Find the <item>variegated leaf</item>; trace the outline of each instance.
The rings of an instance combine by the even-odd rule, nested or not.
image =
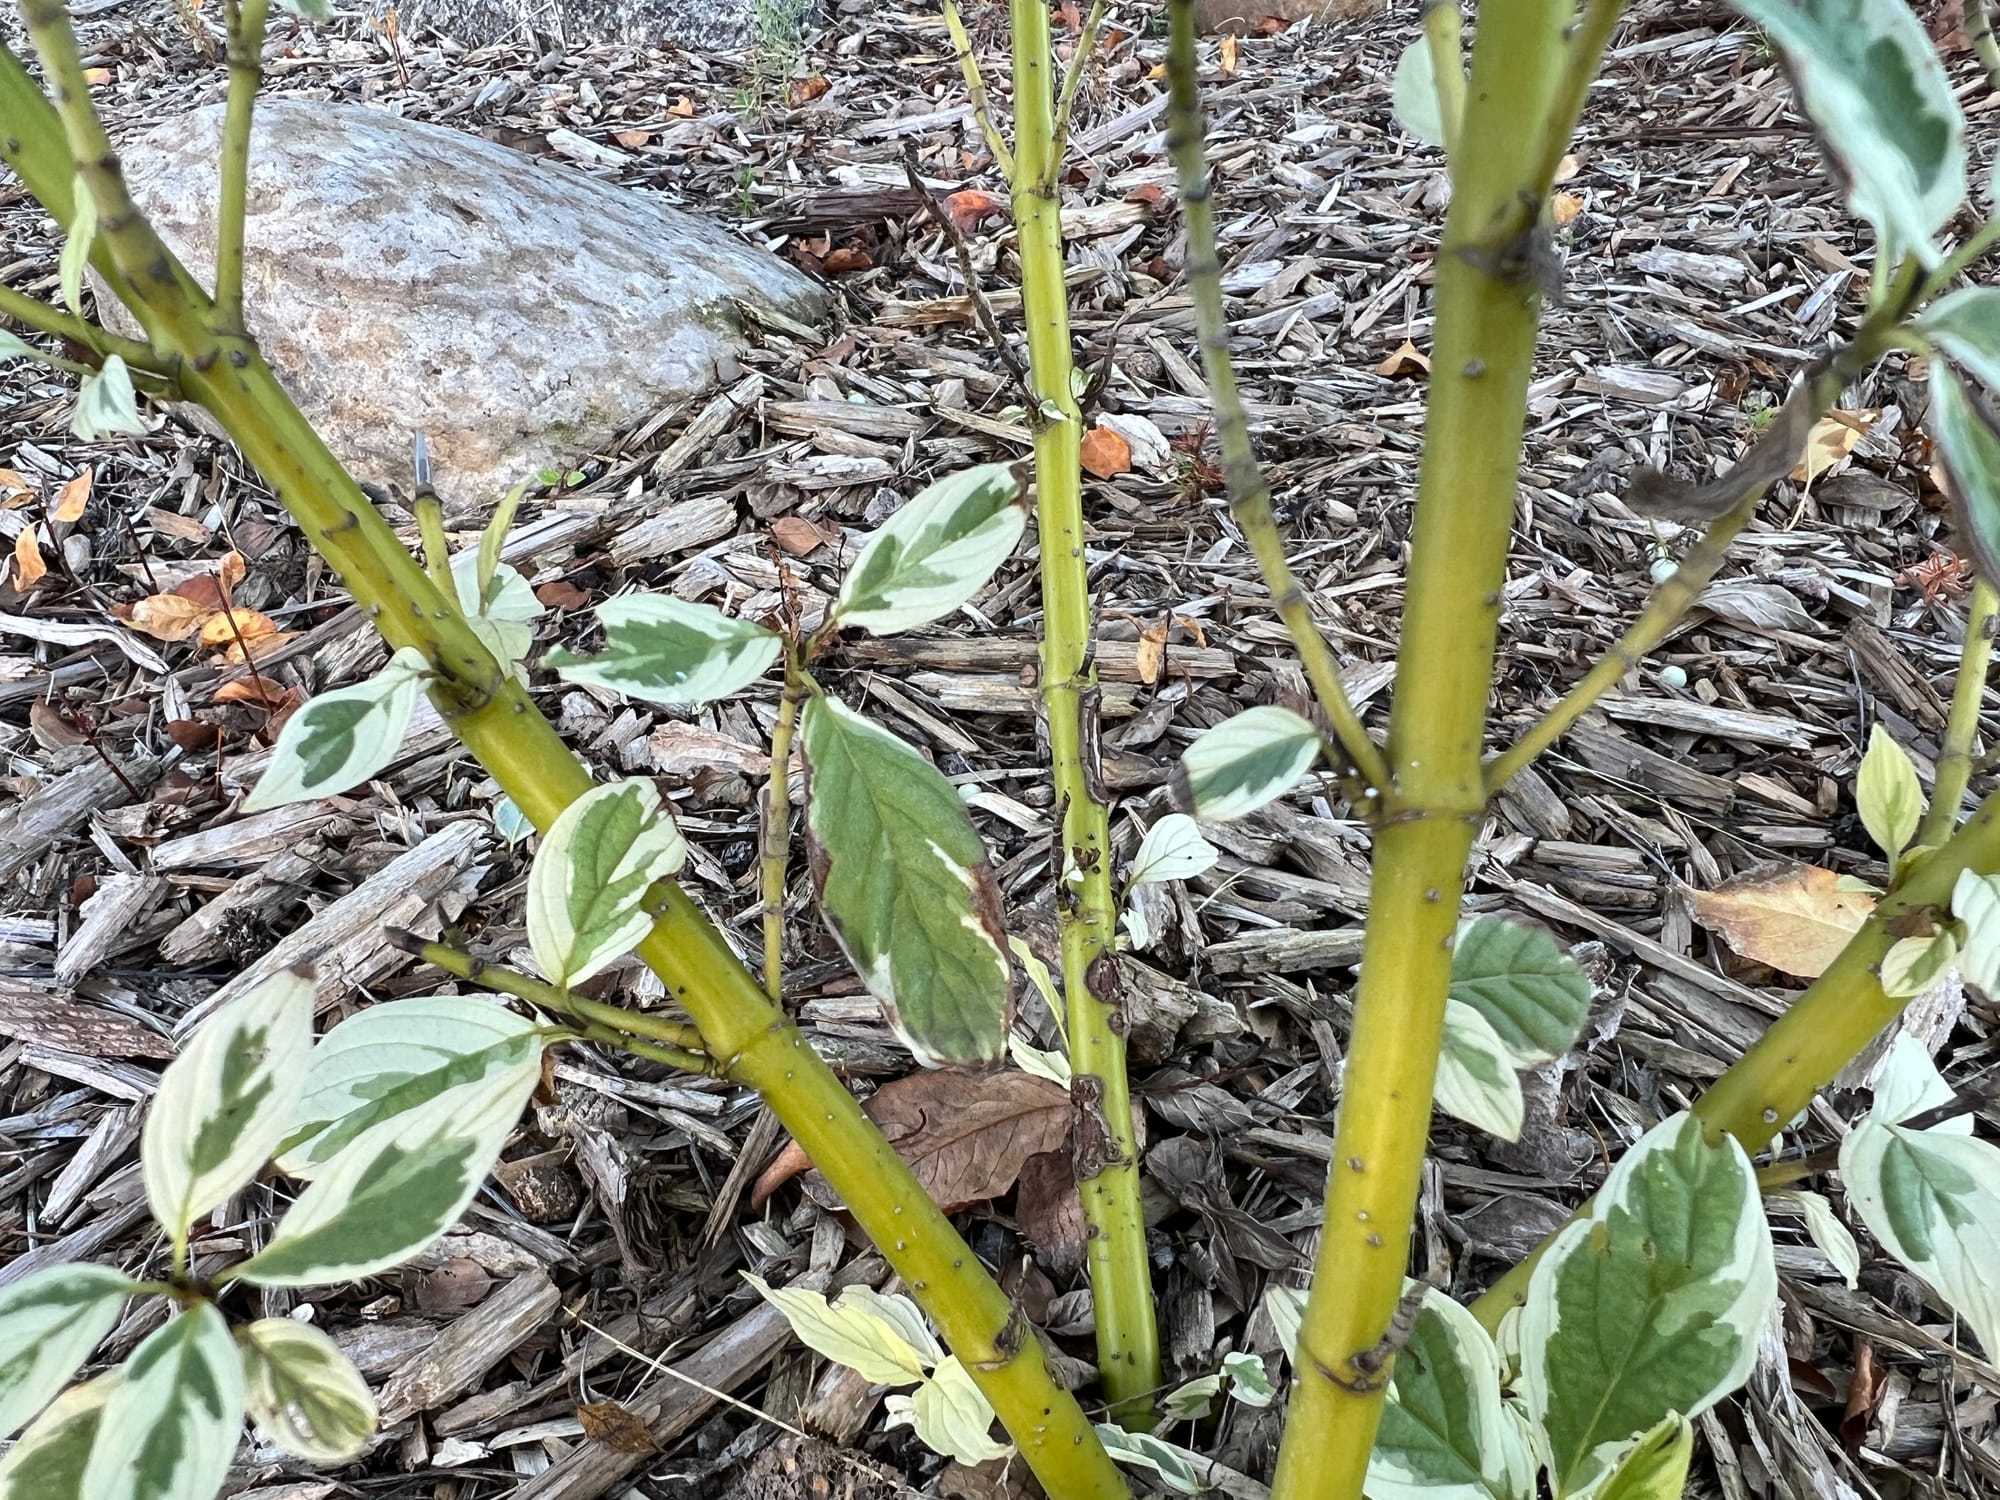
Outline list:
[[[774,1288],[753,1274],[744,1271],[743,1276],[761,1296],[780,1311],[800,1341],[824,1357],[855,1371],[873,1385],[906,1386],[924,1379],[929,1369],[945,1356],[914,1303],[901,1296],[886,1296],[864,1287],[848,1287],[831,1300],[819,1292],[794,1287]]]
[[[128,1278],[107,1268],[81,1262],[47,1268],[0,1290],[0,1436],[11,1434],[47,1406],[116,1323],[124,1304],[136,1287]]]
[[[398,650],[381,672],[363,682],[316,695],[291,715],[280,732],[268,769],[243,804],[247,813],[344,792],[371,778],[393,759],[403,740],[430,667],[422,653],[411,646]]]
[[[1782,54],[1803,111],[1818,130],[1855,212],[1874,227],[1889,258],[1910,252],[1928,267],[1939,262],[1937,236],[1966,198],[1965,120],[1950,83],[1922,23],[1906,0],[1733,0],[1737,8],[1766,30]]]
[[[565,986],[579,983],[604,969],[639,942],[653,925],[643,900],[653,884],[672,875],[686,861],[686,845],[651,780],[630,779],[597,786],[570,804],[553,823],[537,852],[529,880],[527,914],[529,940],[538,964],[553,982]]]
[[[100,1431],[104,1405],[121,1376],[113,1373],[63,1392],[19,1438],[0,1462],[0,1500],[81,1500],[84,1472]]]
[[[1893,863],[1916,834],[1926,806],[1916,769],[1907,751],[1878,725],[1873,726],[1857,779],[1856,798],[1858,811],[1871,838]]]
[[[70,426],[70,432],[82,442],[97,442],[111,437],[129,435],[144,436],[148,430],[139,412],[136,394],[128,367],[120,356],[113,354],[105,358],[100,369],[82,378]]]
[[[463,995],[389,1001],[362,1009],[333,1028],[312,1051],[308,1077],[292,1119],[292,1126],[275,1159],[287,1176],[308,1180],[318,1175],[324,1164],[368,1129],[454,1088],[503,1073],[530,1076],[538,1072],[544,1043],[535,1022],[508,1012],[494,1001]]]
[[[58,258],[59,286],[64,304],[75,314],[82,316],[81,298],[83,281],[98,228],[96,204],[85,178],[79,172],[72,181],[72,217]]]
[[[1683,1112],[1653,1128],[1623,1156],[1584,1216],[1559,1233],[1534,1271],[1522,1317],[1523,1388],[1529,1410],[1545,1432],[1556,1500],[1584,1492],[1602,1479],[1626,1447],[1675,1411],[1691,1419],[1741,1385],[1754,1365],[1758,1338],[1775,1304],[1777,1284],[1770,1236],[1751,1163],[1733,1137],[1711,1146],[1697,1118]]]
[[[1500,1361],[1492,1341],[1475,1318],[1443,1292],[1428,1289],[1405,1348],[1397,1355],[1376,1446],[1370,1457],[1365,1487],[1369,1500],[1533,1500],[1536,1467],[1519,1427],[1503,1408]]]
[[[908,1424],[922,1443],[938,1453],[967,1466],[1009,1457],[1014,1451],[1010,1444],[994,1440],[990,1430],[996,1416],[993,1408],[956,1356],[946,1356],[911,1395],[892,1394],[885,1400],[889,1426]]]
[[[181,1312],[137,1346],[103,1406],[97,1440],[85,1468],[81,1500],[211,1500],[221,1485],[241,1436],[245,1409],[241,1367],[223,1316],[209,1303],[200,1303]]]
[[[142,1170],[150,1208],[177,1247],[184,1247],[193,1221],[254,1179],[288,1133],[295,1105],[306,1080],[315,989],[311,975],[285,969],[256,985],[204,1021],[163,1076],[145,1122],[141,1143]]]
[[[1189,879],[1212,868],[1219,858],[1219,851],[1201,833],[1194,819],[1183,813],[1167,813],[1158,819],[1147,831],[1132,861],[1126,882],[1128,890],[1144,884]]]
[[[1964,942],[1958,958],[1964,979],[1991,998],[2000,998],[2000,877],[1980,875],[1968,870],[1960,872],[1951,899],[1951,912],[1964,926]]]
[[[730,617],[709,606],[688,602],[663,593],[633,593],[615,597],[597,606],[596,613],[606,632],[605,649],[595,657],[581,658],[562,652],[551,652],[545,662],[567,680],[609,689],[648,702],[679,706],[711,702],[741,691],[759,679],[775,661],[782,645],[779,635],[760,625]]]
[[[303,1459],[326,1464],[346,1462],[364,1451],[375,1431],[379,1415],[371,1391],[355,1366],[321,1330],[290,1318],[265,1318],[238,1328],[235,1334],[242,1363],[248,1411],[253,1422],[274,1444]]]
[[[1003,1054],[1012,1012],[1012,979],[998,892],[982,843],[951,783],[915,749],[831,698],[813,697],[803,709],[800,740],[808,771],[807,831],[821,907],[842,949],[900,1037],[924,1066],[994,1061]]]
[[[2000,1349],[2000,1147],[1971,1136],[1969,1113],[1928,1130],[1914,1130],[1899,1122],[1952,1097],[1953,1092],[1937,1073],[1921,1043],[1906,1034],[1897,1036],[1871,1112],[1841,1144],[1840,1165],[1851,1204],[1885,1250],[1930,1284],[1972,1328],[1988,1351]]]
[[[1172,776],[1176,797],[1198,817],[1220,821],[1242,816],[1289,792],[1319,757],[1321,745],[1317,731],[1301,716],[1278,706],[1261,706],[1246,710],[1204,732],[1188,747]]]
[[[265,1249],[235,1269],[239,1277],[260,1285],[303,1286],[348,1281],[385,1270],[421,1250],[453,1225],[491,1170],[540,1075],[519,1069],[494,1074],[451,1090],[369,1129],[332,1159],[286,1213]]]
[[[1524,1102],[1514,1058],[1486,1016],[1461,1000],[1447,1001],[1444,1036],[1435,1079],[1435,1106],[1460,1120],[1509,1141],[1518,1140],[1524,1119]]]
[[[1591,983],[1578,964],[1545,929],[1495,916],[1480,916],[1459,931],[1453,955],[1450,995],[1481,1013],[1522,1068],[1559,1057],[1574,1044],[1587,1017],[1592,997]]]
[[[1641,1440],[1619,1461],[1618,1466],[1597,1493],[1593,1500],[1683,1500],[1693,1449],[1693,1425],[1677,1412],[1667,1417]]]
[[[956,473],[931,484],[889,518],[861,550],[834,604],[833,615],[843,624],[885,635],[929,623],[959,608],[979,590],[1011,553],[1025,526],[1022,480],[1012,465],[997,462]]]

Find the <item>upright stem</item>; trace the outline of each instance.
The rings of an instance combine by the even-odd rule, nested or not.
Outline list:
[[[228,432],[392,646],[423,650],[436,676],[432,699],[449,726],[526,816],[543,830],[593,782],[521,686],[506,675],[374,509],[289,399],[249,339],[215,330],[215,307],[132,207],[90,102],[69,18],[58,0],[30,0],[22,7],[62,111],[59,118],[8,50],[0,46],[0,150],[47,210],[65,223],[71,215],[70,180],[80,170],[99,206],[100,236],[113,287],[157,344],[183,356],[183,386]],[[1055,1500],[1124,1500],[1127,1488],[1074,1397],[1055,1381],[1036,1334],[824,1061],[817,1055],[684,891],[665,881],[649,893],[656,925],[637,950],[695,1022],[707,1053],[730,1076],[759,1091],[905,1281],[994,1407],[1031,1468]]]
[[[1388,763],[1362,723],[1291,566],[1276,521],[1268,484],[1254,453],[1230,355],[1215,230],[1211,183],[1204,156],[1192,6],[1185,0],[1175,0],[1169,67],[1172,95],[1168,142],[1176,165],[1188,241],[1187,276],[1194,301],[1199,344],[1217,424],[1232,514],[1242,531],[1342,753],[1367,790],[1380,794],[1390,781]]]
[[[1116,917],[1107,811],[1100,791],[1098,736],[1099,693],[1094,669],[1079,456],[1081,416],[1072,388],[1074,368],[1059,217],[1061,164],[1055,154],[1049,8],[1043,0],[1012,0],[1015,154],[1012,189],[1033,389],[1042,413],[1035,430],[1035,470],[1043,616],[1041,684],[1062,833],[1056,895],[1075,1107],[1081,1122],[1076,1165],[1084,1210],[1101,1374],[1118,1420],[1143,1424],[1160,1381],[1159,1347],[1142,1211],[1114,946]]]
[[[1928,907],[1946,906],[1959,874],[1968,869],[1985,874],[2000,866],[2000,794],[1989,797],[1950,839],[1920,861],[1882,902],[1836,960],[1693,1107],[1713,1138],[1731,1135],[1752,1155],[1762,1150],[1907,1006],[1907,1000],[1886,996],[1879,981],[1879,963],[1895,941],[1899,919]],[[1522,1303],[1547,1239],[1532,1255],[1509,1271],[1473,1304],[1473,1313],[1492,1331],[1509,1309]]]
[[[247,333],[244,304],[244,260],[251,125],[256,95],[261,84],[261,61],[270,0],[231,0],[227,7],[228,29],[227,56],[229,77],[221,151],[215,298],[221,328],[239,335]]]
[[[1970,779],[1996,625],[1996,610],[2000,610],[2000,592],[1982,577],[1973,586],[1950,714],[1936,769],[1932,800],[1916,837],[1917,846],[1940,844],[1955,827]]]
[[[790,837],[789,772],[793,734],[800,702],[805,690],[798,650],[788,641],[786,646],[785,683],[772,736],[770,777],[767,784],[760,856],[760,887],[762,903],[763,972],[765,992],[772,1003],[782,1006],[784,914]]]
[[[1317,1263],[1299,1342],[1298,1373],[1273,1491],[1276,1500],[1358,1500],[1395,1351],[1392,1329],[1403,1288],[1467,859],[1486,801],[1481,755],[1538,313],[1542,183],[1530,176],[1565,59],[1562,30],[1572,14],[1571,0],[1520,0],[1481,11],[1450,206],[1436,272],[1436,344],[1388,750],[1391,772],[1377,823],[1368,921]]]

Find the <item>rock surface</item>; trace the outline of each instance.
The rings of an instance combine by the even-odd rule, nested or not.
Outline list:
[[[431,445],[437,486],[449,504],[484,506],[541,468],[572,463],[669,403],[710,390],[744,344],[737,302],[811,323],[825,314],[824,296],[809,278],[774,256],[736,240],[719,226],[655,200],[471,136],[365,109],[281,99],[258,106],[251,161],[245,282],[250,328],[295,400],[358,479],[408,484],[412,430],[421,428]],[[200,282],[212,285],[220,105],[188,114],[129,144],[122,155],[134,197]]]

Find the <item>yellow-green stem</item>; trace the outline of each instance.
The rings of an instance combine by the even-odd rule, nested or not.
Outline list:
[[[1444,135],[1444,145],[1448,159],[1456,154],[1465,107],[1466,83],[1464,69],[1461,13],[1457,0],[1433,0],[1424,14],[1423,27],[1434,75],[1434,88]]]
[[[1232,513],[1246,540],[1345,761],[1362,784],[1356,796],[1385,793],[1389,780],[1388,764],[1354,708],[1337,665],[1292,570],[1275,516],[1268,484],[1252,448],[1244,409],[1235,383],[1223,303],[1210,180],[1204,158],[1202,121],[1199,107],[1195,29],[1191,0],[1176,0],[1172,8],[1169,73],[1172,96],[1168,143],[1175,161],[1188,240],[1187,275],[1194,301],[1199,344],[1216,422]]]
[[[1482,12],[1436,281],[1436,340],[1388,752],[1391,769],[1375,836],[1368,922],[1314,1280],[1299,1338],[1298,1372],[1274,1485],[1274,1500],[1359,1500],[1395,1352],[1391,1331],[1402,1292],[1439,1052],[1465,863],[1485,807],[1482,746],[1540,298],[1532,236],[1542,231],[1539,210],[1515,228],[1522,201],[1546,188],[1529,176],[1565,58],[1562,36],[1570,0],[1519,0]]]
[[[955,0],[944,0],[943,13],[949,36],[967,87],[977,126],[999,170],[1010,179],[1014,176],[1014,159],[997,127],[979,66]]]
[[[498,994],[509,995],[576,1022],[586,1039],[603,1042],[690,1072],[712,1076],[723,1076],[717,1060],[700,1052],[703,1044],[696,1028],[585,999],[563,989],[441,943],[425,941],[413,933],[391,931],[391,942],[426,964]]]
[[[222,140],[214,299],[221,328],[235,334],[246,334],[244,299],[244,262],[251,128],[255,98],[261,83],[261,58],[267,27],[270,0],[231,0],[227,7],[228,31],[227,56],[229,75]]]
[[[804,692],[803,668],[795,648],[788,642],[786,649],[786,681],[771,742],[770,777],[767,784],[760,861],[760,886],[762,905],[763,971],[765,993],[774,1004],[782,1004],[784,913],[791,828],[789,771],[793,736],[800,700]]]
[[[1988,797],[1959,831],[1919,862],[1881,903],[1831,966],[1787,1010],[1749,1051],[1726,1071],[1693,1108],[1713,1139],[1732,1135],[1751,1155],[1763,1150],[1904,1008],[1908,1000],[1886,996],[1879,982],[1879,964],[1894,942],[1898,919],[1925,908],[1946,906],[1961,871],[1988,873],[2000,867],[2000,795]],[[1473,1303],[1473,1313],[1492,1331],[1507,1311],[1523,1302],[1546,1241]]]
[[[156,345],[183,356],[183,388],[221,423],[392,645],[422,649],[435,672],[433,699],[451,729],[540,830],[593,783],[518,682],[508,679],[295,408],[250,341],[217,330],[213,304],[131,207],[88,95],[68,14],[53,0],[30,0],[22,9],[61,108],[53,111],[8,49],[0,48],[0,151],[52,216],[69,221],[71,176],[80,170],[99,206],[101,266]],[[994,1407],[1028,1464],[1055,1500],[1122,1500],[1129,1492],[1075,1398],[1056,1382],[1033,1330],[851,1096],[683,890],[665,882],[652,893],[658,920],[638,951],[695,1021],[707,1054],[765,1098],[909,1286]]]
[[[1955,826],[1970,779],[1996,625],[1996,610],[2000,610],[2000,591],[1982,577],[1975,582],[1968,603],[1968,614],[1949,718],[1936,767],[1932,799],[1915,839],[1918,847],[1942,843]]]
[[[1072,388],[1074,373],[1059,215],[1060,162],[1055,159],[1050,11],[1043,0],[1012,0],[1015,164],[1012,189],[1032,382],[1042,412],[1035,431],[1035,472],[1043,618],[1041,681],[1060,824],[1062,869],[1054,871],[1074,1101],[1085,1126],[1077,1150],[1101,1375],[1116,1418],[1129,1424],[1145,1424],[1160,1380],[1159,1346],[1142,1208],[1114,949],[1116,914],[1106,807],[1098,787],[1098,690],[1092,652],[1079,448],[1081,416]]]
[[[100,355],[116,354],[136,373],[152,373],[166,377],[172,376],[172,361],[160,359],[150,346],[142,342],[113,335],[91,323],[5,285],[0,285],[0,317],[20,324],[34,331],[63,338],[81,347],[94,349]]]

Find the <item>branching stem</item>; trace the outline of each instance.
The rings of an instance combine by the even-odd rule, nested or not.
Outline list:
[[[1218,430],[1232,510],[1303,665],[1315,695],[1352,770],[1366,788],[1385,796],[1391,782],[1388,762],[1366,730],[1348,694],[1340,672],[1293,571],[1275,519],[1269,486],[1252,448],[1245,411],[1234,380],[1216,244],[1211,183],[1204,156],[1192,0],[1174,0],[1169,69],[1172,98],[1168,143],[1176,164],[1188,240],[1187,278],[1194,302],[1201,353]]]
[[[1983,577],[1974,583],[1968,603],[1968,615],[1948,722],[1936,767],[1932,799],[1914,842],[1918,847],[1942,843],[1956,825],[1971,775],[1996,626],[2000,626],[2000,593]]]
[[[1011,181],[1016,177],[1014,158],[996,124],[977,59],[955,0],[943,0],[943,14],[962,74],[966,83],[977,126],[998,169]]]

